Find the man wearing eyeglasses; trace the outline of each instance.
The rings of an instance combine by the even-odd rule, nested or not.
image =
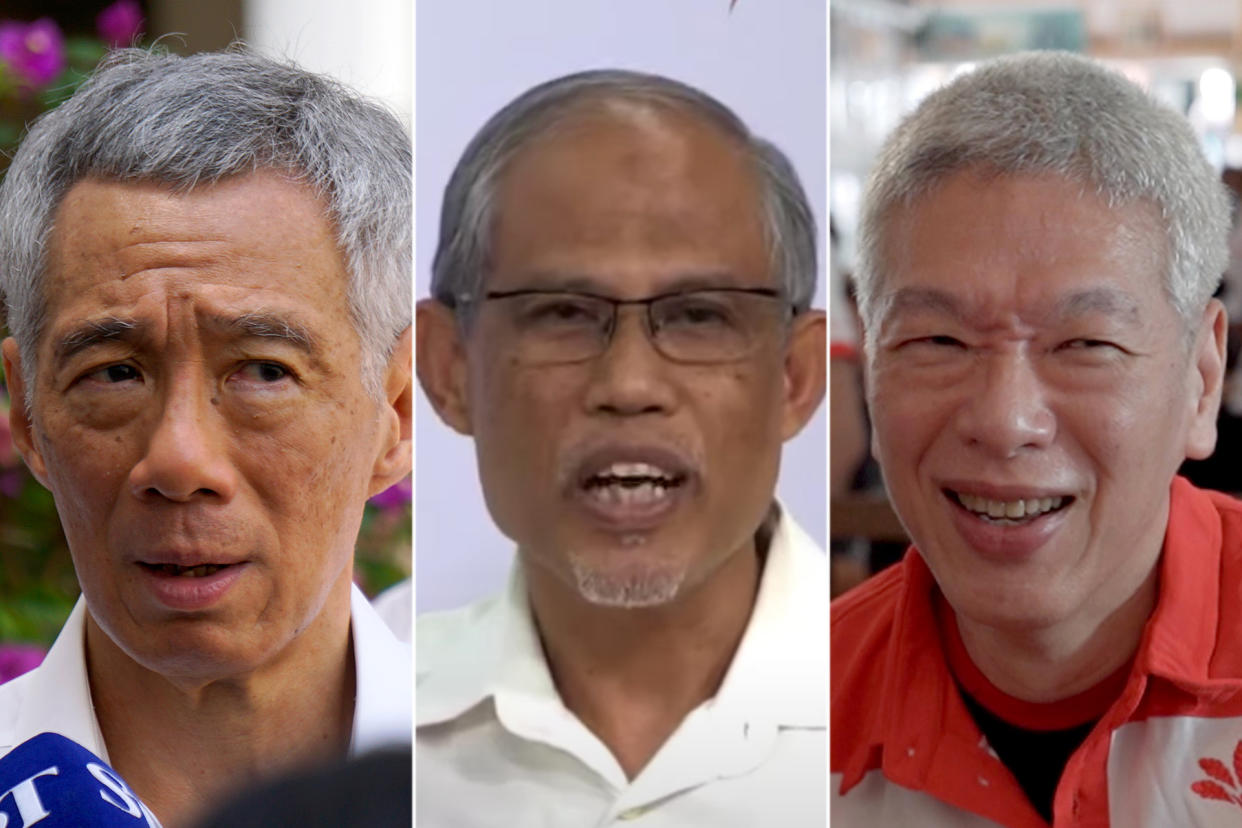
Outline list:
[[[526,92],[490,119],[467,148],[446,189],[430,299],[418,304],[418,371],[424,390],[447,425],[475,439],[482,484],[492,518],[518,548],[509,588],[494,600],[418,619],[418,820],[429,824],[529,826],[604,825],[638,816],[652,826],[824,825],[827,571],[823,554],[773,499],[781,446],[807,422],[825,393],[825,319],[809,307],[815,280],[814,220],[788,160],[717,101],[679,82],[630,72],[600,71],[561,78]]]

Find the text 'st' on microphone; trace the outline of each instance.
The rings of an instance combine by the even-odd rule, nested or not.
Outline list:
[[[0,759],[0,828],[114,828],[161,828],[158,820],[113,769],[84,747],[58,734],[43,733],[24,742]]]

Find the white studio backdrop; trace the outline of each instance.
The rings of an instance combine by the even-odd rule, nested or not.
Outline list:
[[[409,128],[412,122],[413,62],[413,0],[355,0],[346,4],[336,0],[245,0],[243,10],[246,40],[264,54],[292,59],[308,70],[330,75],[362,93],[385,102]]]
[[[820,270],[816,306],[826,308],[827,201],[826,196],[826,5],[825,0],[737,0],[732,10],[727,0],[424,0],[417,6],[415,158],[416,298],[427,297],[444,185],[466,144],[487,118],[520,93],[543,81],[583,69],[616,67],[663,74],[702,89],[728,105],[758,134],[774,142],[790,157],[809,196],[819,227]],[[456,607],[499,590],[512,560],[513,544],[495,529],[482,499],[472,443],[443,425],[420,391],[415,404],[415,535],[416,607],[418,612]],[[826,409],[822,408],[803,432],[785,447],[777,494],[812,536],[827,545]]]

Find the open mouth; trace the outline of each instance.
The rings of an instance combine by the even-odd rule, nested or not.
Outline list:
[[[200,564],[192,566],[182,566],[174,564],[157,564],[141,563],[144,568],[154,573],[170,576],[193,578],[213,575],[231,564]]]
[[[1001,526],[1018,526],[1027,524],[1045,516],[1068,508],[1076,499],[1071,496],[1059,496],[1006,500],[997,500],[943,488],[944,494],[957,505],[977,518],[989,524]]]
[[[686,481],[686,475],[643,462],[628,463],[616,462],[582,480],[582,486],[588,497],[604,505],[620,505],[624,506],[656,504],[666,499]]]

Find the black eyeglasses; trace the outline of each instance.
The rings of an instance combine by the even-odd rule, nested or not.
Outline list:
[[[502,319],[512,339],[516,359],[523,364],[544,365],[583,362],[602,356],[609,346],[616,327],[620,306],[644,307],[645,331],[656,350],[672,362],[696,364],[725,363],[747,358],[772,337],[794,313],[794,308],[776,289],[723,287],[662,294],[642,299],[624,300],[582,292],[534,289],[488,292],[479,300],[493,303],[502,313]]]

